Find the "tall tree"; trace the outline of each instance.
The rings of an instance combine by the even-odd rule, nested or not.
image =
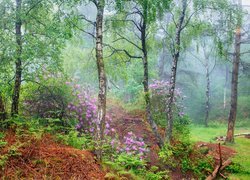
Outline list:
[[[166,131],[165,133],[166,137],[165,137],[167,142],[169,142],[172,140],[173,120],[173,113],[174,99],[174,95],[176,84],[177,66],[180,54],[181,38],[181,33],[183,30],[185,26],[185,24],[184,20],[186,15],[187,7],[187,0],[182,0],[181,2],[182,8],[181,6],[181,11],[178,22],[177,21],[176,28],[175,39],[174,46],[175,48],[173,49],[171,74],[170,81],[169,98],[167,104],[167,119],[168,121]]]
[[[238,81],[239,69],[241,50],[241,36],[242,20],[241,13],[240,13],[239,13],[237,19],[237,25],[235,33],[234,45],[233,64],[232,74],[231,87],[231,96],[230,111],[228,121],[228,127],[226,139],[226,142],[230,142],[230,143],[234,142],[234,131],[236,119],[237,109],[238,89]],[[242,1],[240,0],[238,0],[237,10],[240,12],[242,11]]]
[[[97,140],[103,141],[104,139],[105,120],[106,112],[106,97],[107,91],[106,93],[107,87],[107,82],[105,70],[103,55],[103,26],[104,14],[105,0],[95,0],[93,1],[97,9],[96,24],[96,61],[98,72],[99,85],[98,102],[98,108],[97,115],[98,119],[99,127],[97,127]],[[98,159],[102,159],[102,151],[101,149],[97,151],[97,155]]]
[[[22,21],[21,17],[22,5],[22,0],[16,0],[16,12],[15,27],[16,45],[16,56],[15,67],[16,65],[15,72],[15,79],[13,93],[12,97],[11,114],[12,116],[18,114],[18,109],[20,92],[22,76],[22,53]]]

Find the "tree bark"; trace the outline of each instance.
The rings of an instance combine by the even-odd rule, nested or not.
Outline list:
[[[237,110],[238,89],[238,77],[239,71],[240,55],[241,29],[239,26],[236,31],[235,38],[235,47],[234,45],[235,51],[233,61],[232,79],[231,84],[231,104],[229,116],[228,121],[228,127],[227,131],[226,142],[234,143],[234,131],[236,118]]]
[[[145,21],[144,19],[142,24],[141,31],[141,39],[143,56],[142,58],[144,71],[144,75],[143,84],[145,97],[146,109],[146,118],[148,123],[149,123],[152,130],[157,140],[157,143],[159,147],[163,147],[163,141],[158,131],[157,125],[153,119],[151,111],[151,102],[149,92],[149,85],[148,81],[149,77],[148,72],[148,57],[147,53],[146,36],[146,32],[147,26]]]
[[[177,66],[180,52],[181,38],[181,31],[183,30],[182,28],[186,12],[187,4],[187,0],[182,0],[182,10],[176,29],[175,41],[174,48],[175,46],[174,52],[172,64],[170,81],[169,98],[167,104],[167,126],[165,134],[165,140],[166,142],[170,142],[172,140],[173,122],[173,113],[174,99],[174,95],[176,83]]]
[[[206,84],[207,82],[206,89],[206,103],[205,107],[206,105],[205,114],[205,126],[208,127],[208,122],[210,107],[210,78],[209,65],[209,61],[208,57],[205,57],[205,61],[206,77]]]
[[[238,17],[237,22],[237,26],[235,34],[234,52],[233,63],[232,77],[231,86],[231,104],[229,116],[228,121],[228,127],[227,131],[226,142],[233,143],[234,141],[234,132],[236,119],[237,109],[238,89],[238,80],[239,68],[240,58],[241,38],[241,26],[242,22],[241,17]],[[242,6],[242,1],[240,0],[238,0],[238,9],[241,10]]]
[[[223,105],[224,111],[226,108],[226,104],[227,106],[226,100],[226,96],[227,92],[226,94],[227,90],[228,79],[229,73],[228,67],[226,64],[226,70],[225,68],[226,72],[225,80],[224,89],[224,100],[223,98],[224,102]]]
[[[22,53],[22,34],[21,29],[22,25],[21,16],[21,8],[22,0],[16,0],[16,17],[15,28],[16,42],[17,46],[16,55],[16,61],[15,66],[16,64],[15,75],[15,80],[12,98],[11,115],[11,116],[18,115],[19,111],[19,101],[21,84],[22,72],[22,61],[21,57]]]
[[[0,92],[0,120],[5,120],[6,118],[6,112],[4,103],[3,98]]]
[[[162,52],[159,59],[158,69],[159,67],[158,74],[160,79],[163,80],[165,77],[166,79],[165,72],[165,66],[167,59],[167,52],[166,47],[166,43],[163,39],[162,47],[163,45],[162,50]]]
[[[96,132],[96,136],[97,140],[101,142],[100,146],[97,152],[97,157],[100,161],[101,160],[102,156],[102,151],[100,147],[102,146],[102,142],[104,139],[105,122],[106,110],[106,91],[107,87],[106,76],[104,65],[103,52],[103,16],[104,10],[105,0],[99,0],[96,5],[97,9],[96,24],[96,60],[98,72],[99,85],[98,102],[98,110],[97,114],[98,122]]]

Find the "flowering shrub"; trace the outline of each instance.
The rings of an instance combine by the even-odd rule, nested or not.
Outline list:
[[[97,112],[96,99],[91,97],[90,94],[91,94],[89,91],[83,90],[79,84],[75,84],[68,82],[66,82],[67,85],[72,86],[72,94],[74,98],[72,102],[68,104],[68,108],[70,116],[76,118],[78,121],[76,128],[79,132],[94,135],[95,131],[100,131],[99,127],[100,123],[98,120],[97,116]],[[106,116],[105,133],[107,136],[111,131],[110,123],[111,119],[110,116],[107,114]]]
[[[90,95],[91,93],[87,91],[82,89],[80,85],[71,83],[70,82],[66,82],[67,85],[72,86],[72,93],[74,100],[68,105],[68,109],[71,117],[77,118],[78,122],[76,128],[79,132],[87,134],[94,135],[95,131],[99,131],[100,122],[98,122],[97,113],[96,99],[92,98]],[[112,120],[108,113],[106,116],[106,121],[105,128],[104,132],[107,137],[105,142],[110,144],[112,149],[113,149],[119,154],[126,153],[132,155],[138,155],[140,159],[144,159],[146,154],[148,150],[142,138],[138,138],[130,131],[124,138],[123,143],[119,142],[117,136],[118,136],[114,128],[111,128],[110,124]]]
[[[153,81],[149,86],[151,93],[151,104],[153,108],[152,109],[152,114],[154,117],[154,118],[158,125],[165,127],[166,112],[167,102],[169,98],[169,94],[170,84],[168,81],[164,81],[154,80]],[[175,109],[175,114],[181,117],[185,116],[183,110],[184,108],[182,104],[182,99],[186,96],[183,96],[181,91],[178,87],[176,90],[175,88],[174,105],[175,103],[174,111]]]
[[[144,159],[146,154],[149,150],[147,148],[145,143],[142,138],[137,138],[132,132],[128,132],[128,133],[124,138],[124,143],[117,149],[120,153],[124,152],[131,155],[139,155],[140,157],[140,159]]]

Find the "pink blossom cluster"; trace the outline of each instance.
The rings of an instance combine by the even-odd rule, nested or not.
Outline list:
[[[136,135],[131,132],[127,132],[129,133],[124,137],[124,143],[121,145],[117,147],[117,151],[120,153],[124,152],[128,154],[135,155],[139,155],[141,159],[144,159],[146,155],[147,151],[148,153],[149,151],[145,143],[142,138],[139,138],[135,136]]]
[[[89,134],[94,135],[95,131],[99,131],[98,127],[99,127],[100,123],[97,118],[97,112],[96,99],[91,97],[89,92],[83,90],[79,84],[74,84],[70,82],[66,82],[67,85],[71,86],[73,90],[71,94],[75,97],[73,102],[72,102],[67,106],[71,116],[76,118],[78,120],[78,124],[76,125],[76,129],[80,132]],[[104,130],[105,135],[107,135],[113,138],[110,143],[113,149],[115,149],[119,154],[124,152],[128,154],[135,155],[140,155],[140,158],[143,159],[148,151],[144,142],[142,138],[138,138],[130,131],[124,138],[123,144],[117,138],[117,133],[114,128],[111,128],[111,123],[112,119],[108,113],[106,116],[105,132]]]
[[[153,81],[149,86],[149,87],[153,94],[158,95],[167,95],[169,92],[170,87],[171,89],[171,85],[169,81],[157,80],[153,80]],[[175,96],[177,97],[181,97],[182,93],[180,89],[178,88],[176,88],[175,91]]]
[[[72,95],[75,97],[73,101],[74,102],[69,103],[68,108],[70,115],[78,120],[78,124],[76,125],[76,129],[81,132],[88,133],[93,135],[96,131],[100,131],[100,123],[98,120],[97,116],[97,112],[96,99],[90,96],[90,92],[83,90],[79,84],[73,84],[69,82],[66,82],[66,84],[72,86],[73,92],[72,90]],[[106,115],[105,133],[106,135],[110,133],[111,131],[110,123],[112,118],[108,115]]]
[[[166,111],[166,105],[169,99],[169,93],[171,86],[170,82],[161,80],[153,80],[153,81],[149,86],[151,93],[152,103],[156,110],[157,108],[155,107],[162,107],[159,109],[162,109],[164,111]],[[178,88],[176,88],[174,94],[174,101],[175,105],[179,112],[178,113],[179,116],[184,116],[184,114],[183,109],[185,108],[182,101],[185,96],[183,96],[182,91]],[[155,103],[157,104],[154,104]]]

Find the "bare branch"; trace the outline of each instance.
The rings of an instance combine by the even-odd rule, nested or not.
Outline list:
[[[140,47],[136,44],[127,38],[123,36],[119,33],[116,34],[121,37],[119,38],[122,39],[126,41],[131,44],[137,48],[141,51],[142,51],[142,48]]]
[[[116,53],[121,52],[125,53],[129,58],[137,59],[141,59],[143,57],[141,56],[131,55],[127,50],[123,49],[119,49],[115,48],[112,46],[108,44],[104,43],[103,45],[109,47],[112,51],[112,53],[108,56],[106,58],[110,57]]]
[[[87,31],[86,31],[83,29],[79,27],[75,24],[72,25],[77,28],[79,30],[89,35],[93,38],[96,39],[95,35]]]
[[[79,15],[80,18],[78,19],[82,19],[94,26],[96,25],[96,23],[90,20],[84,15]]]
[[[172,20],[176,28],[177,28],[177,24],[175,20],[174,13],[173,15],[172,11],[169,11],[170,15],[171,13]]]

